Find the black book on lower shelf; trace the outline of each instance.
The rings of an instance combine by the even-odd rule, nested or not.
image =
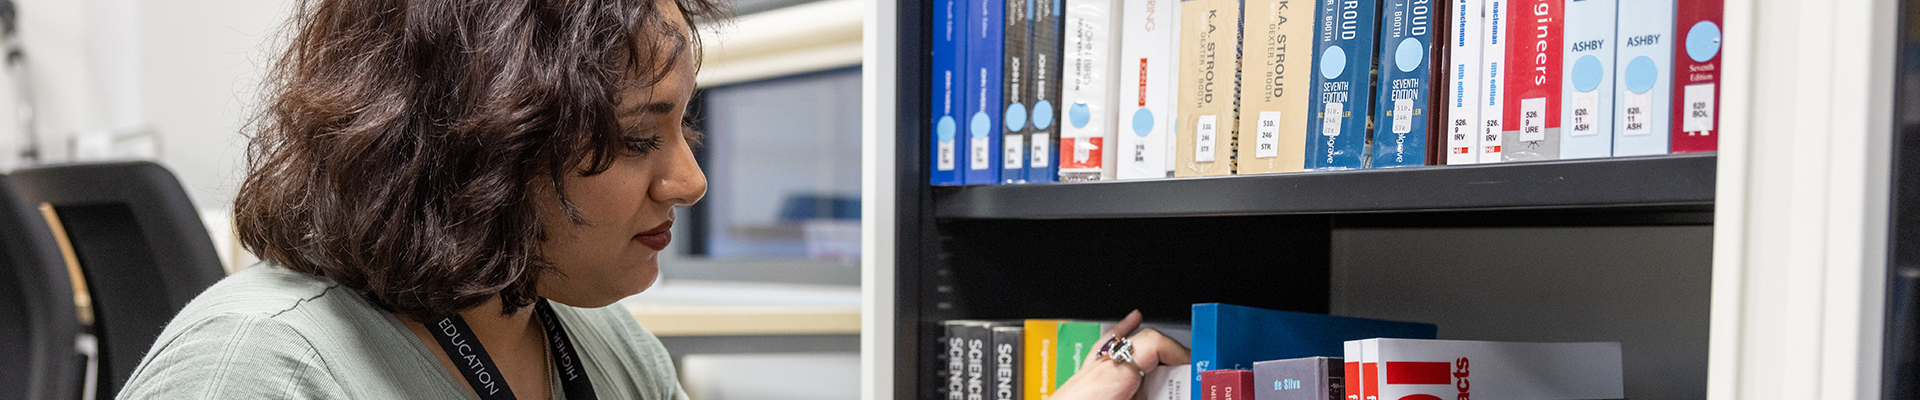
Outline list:
[[[1025,328],[1020,325],[996,325],[991,328],[993,343],[993,361],[992,365],[994,386],[992,400],[1018,400],[1023,397],[1022,364],[1024,333]]]
[[[1020,341],[1023,337],[1021,324],[1017,321],[951,320],[944,323],[946,334],[942,339],[942,348],[946,349],[943,367],[935,376],[945,382],[939,397],[949,400],[984,400],[1017,399],[1019,390]],[[1012,380],[1005,383],[1011,390],[1008,397],[999,397],[1001,370],[1004,366]],[[1006,363],[999,362],[1002,346],[999,340],[1005,340],[1009,357]]]

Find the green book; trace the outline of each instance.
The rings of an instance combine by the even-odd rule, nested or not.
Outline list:
[[[1075,321],[1061,322],[1058,326],[1058,347],[1056,363],[1055,388],[1063,385],[1073,374],[1077,372],[1090,353],[1096,351],[1103,332],[1110,327],[1111,323]]]

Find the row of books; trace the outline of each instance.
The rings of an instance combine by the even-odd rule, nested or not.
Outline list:
[[[1464,399],[1619,399],[1624,397],[1621,348],[1618,342],[1565,343],[1536,343],[1403,339],[1371,339],[1345,342],[1343,357],[1312,357],[1255,362],[1250,369],[1222,369],[1202,372],[1196,392],[1204,400],[1367,400],[1390,399],[1413,400]],[[1189,400],[1190,396],[1179,396],[1177,386],[1157,379],[1143,382],[1152,389],[1144,400]]]
[[[1619,343],[1515,343],[1433,340],[1438,331],[1435,325],[1290,312],[1213,303],[1194,305],[1190,326],[1146,324],[1191,349],[1191,364],[1161,367],[1145,375],[1135,400],[1220,400],[1229,392],[1264,399],[1346,399],[1351,400],[1406,399],[1419,393],[1454,399],[1456,383],[1463,399],[1469,378],[1479,398],[1597,399],[1622,398],[1621,360]],[[1011,321],[947,320],[935,380],[943,383],[936,395],[947,400],[1045,400],[1080,369],[1112,323],[1085,321],[1032,319]],[[1342,382],[1343,377],[1366,377]]]
[[[935,0],[932,44],[930,182],[935,185],[995,184],[1136,179],[1625,156],[1711,151],[1717,149],[1722,0],[1332,0],[1305,3],[1269,0]]]

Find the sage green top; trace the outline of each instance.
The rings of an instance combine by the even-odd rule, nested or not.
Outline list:
[[[169,324],[118,395],[119,399],[477,399],[466,383],[445,370],[429,349],[392,315],[375,307],[360,293],[331,281],[264,263],[227,277],[194,299]],[[600,399],[686,400],[687,395],[678,383],[668,354],[656,337],[638,325],[624,307],[617,305],[591,310],[551,304],[565,328]],[[553,398],[564,398],[560,385],[554,384]]]

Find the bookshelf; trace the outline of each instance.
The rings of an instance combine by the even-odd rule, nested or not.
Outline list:
[[[1896,9],[1891,1],[1769,3],[1727,0],[1723,130],[1719,153],[1470,166],[1023,186],[930,187],[926,182],[927,36],[930,3],[923,0],[882,1],[867,4],[867,104],[863,282],[867,295],[863,318],[864,398],[928,398],[940,321],[948,319],[1054,317],[1110,319],[1136,307],[1155,320],[1180,322],[1192,302],[1220,302],[1304,312],[1358,313],[1438,323],[1443,338],[1564,341],[1590,329],[1628,346],[1627,396],[1634,398],[1880,398],[1881,332],[1886,281],[1887,155],[1891,68]],[[1474,233],[1481,227],[1511,231],[1485,240],[1523,240],[1563,255],[1541,269],[1523,262],[1481,263],[1467,274],[1441,274],[1391,256],[1353,257],[1368,250],[1355,236],[1425,241],[1424,248],[1442,249],[1426,231]],[[1431,304],[1346,289],[1355,274],[1395,277],[1398,290],[1426,294],[1463,281],[1487,292],[1515,284],[1546,284],[1509,296],[1462,296]],[[1664,243],[1628,257],[1595,261],[1576,257],[1633,250],[1579,244],[1606,229],[1651,229],[1659,234],[1636,243]],[[1436,305],[1528,316],[1531,327],[1500,327],[1498,315],[1416,315]],[[1874,61],[1859,65],[1804,62],[1809,54]],[[1633,262],[1685,259],[1681,270]],[[1652,356],[1634,356],[1635,348],[1658,349]],[[1751,82],[1796,82],[1790,85],[1756,85]]]

